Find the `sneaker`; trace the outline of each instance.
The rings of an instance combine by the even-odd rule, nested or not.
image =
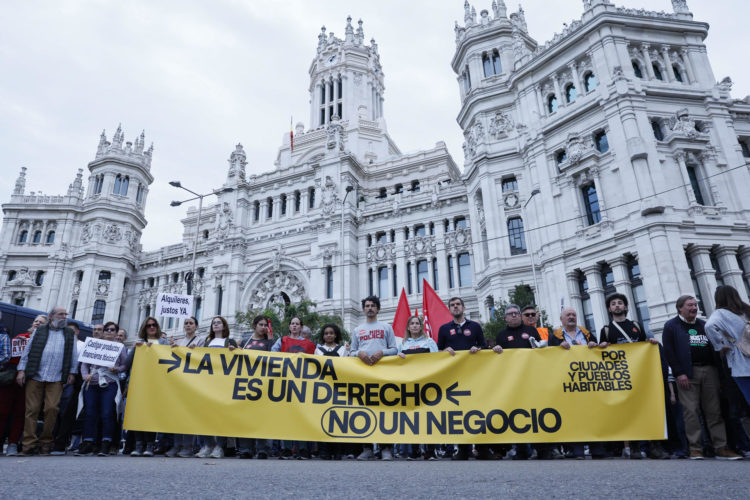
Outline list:
[[[746,450],[742,450],[740,453],[745,457],[743,458],[750,458],[750,451]]]
[[[130,454],[131,457],[139,457],[143,456],[143,452],[144,448],[142,443],[136,443],[136,445],[134,449]]]
[[[660,444],[651,444],[648,454],[648,457],[652,459],[669,459],[670,455],[666,452]]]
[[[256,457],[258,459],[266,459],[268,458],[268,454],[264,452],[259,452]]]
[[[84,441],[78,449],[74,454],[76,456],[94,456],[94,443],[90,441]]]
[[[103,441],[99,450],[98,451],[97,456],[101,457],[105,457],[108,456],[110,449],[110,442],[108,441]]]
[[[242,459],[251,459],[253,455],[252,454],[251,452],[247,451],[242,451],[241,453],[240,451],[239,458]]]
[[[426,451],[424,455],[424,460],[429,460],[433,461],[438,459],[434,451]]]
[[[469,459],[469,453],[460,449],[451,457],[451,460],[456,461],[464,461]]]
[[[224,451],[222,447],[220,446],[215,446],[210,454],[211,459],[212,458],[218,459],[224,457]]]
[[[39,455],[42,456],[50,456],[52,449],[49,445],[42,445],[39,450]]]
[[[716,459],[721,460],[731,460],[731,461],[743,459],[743,456],[736,453],[726,447],[716,449]]]
[[[210,455],[212,450],[213,449],[206,445],[204,445],[195,455],[196,458],[208,458]]]
[[[624,447],[621,455],[623,459],[630,459],[631,457],[631,449],[628,447]]]
[[[12,443],[7,446],[6,452],[6,456],[17,456],[18,454],[18,447],[16,443]]]
[[[154,444],[149,442],[146,446],[145,450],[142,455],[144,457],[152,457],[155,455],[154,448]]]
[[[302,460],[306,460],[311,458],[310,452],[307,449],[303,449],[302,451],[301,449],[298,455],[298,459]]]
[[[385,448],[381,450],[381,460],[384,461],[389,461],[393,460],[393,455],[391,450],[387,448]]]
[[[631,451],[630,458],[631,459],[643,459],[643,454],[640,450],[636,449],[636,450]]]
[[[165,453],[165,457],[172,458],[176,457],[178,455],[179,449],[175,446],[166,451]]]
[[[372,448],[364,448],[362,452],[358,455],[356,459],[360,461],[372,460],[374,458],[374,454]]]
[[[288,449],[283,449],[278,457],[282,460],[288,460],[293,459],[292,451]]]
[[[195,455],[192,452],[192,450],[184,447],[177,453],[177,457],[182,458],[191,458]]]
[[[692,460],[702,460],[705,458],[704,457],[700,450],[690,450],[689,458]]]

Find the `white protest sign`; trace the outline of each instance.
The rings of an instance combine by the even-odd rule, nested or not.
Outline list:
[[[156,316],[169,317],[186,318],[191,316],[193,307],[193,295],[188,295],[174,294],[160,293],[157,298],[156,309]]]
[[[24,351],[25,347],[29,340],[29,338],[21,338],[17,337],[12,340],[11,357],[21,357]]]
[[[78,362],[85,363],[105,367],[113,367],[124,345],[116,342],[88,337],[79,355]]]

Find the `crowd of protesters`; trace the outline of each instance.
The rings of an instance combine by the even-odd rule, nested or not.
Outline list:
[[[457,350],[474,353],[488,348],[500,355],[507,349],[569,348],[579,345],[594,349],[607,349],[610,344],[648,342],[659,345],[663,376],[652,383],[665,385],[666,414],[653,417],[667,422],[668,439],[646,442],[542,444],[411,445],[326,443],[172,434],[122,430],[122,421],[135,349],[124,346],[128,334],[113,322],[93,326],[93,337],[124,344],[112,368],[77,362],[82,345],[76,321],[68,321],[65,309],[60,307],[35,318],[28,331],[11,339],[0,323],[0,443],[6,443],[5,456],[51,455],[104,456],[119,454],[141,457],[254,458],[391,460],[395,458],[434,460],[503,459],[605,458],[654,459],[679,458],[737,460],[750,457],[750,307],[731,286],[719,286],[715,293],[716,309],[706,322],[698,317],[698,300],[687,294],[676,299],[676,316],[665,323],[661,344],[636,321],[628,318],[628,297],[618,293],[605,298],[611,321],[597,334],[579,325],[574,308],[563,308],[560,318],[561,326],[553,330],[538,327],[539,312],[534,305],[508,305],[504,311],[506,326],[494,339],[486,339],[480,324],[465,317],[464,301],[456,296],[447,303],[453,320],[440,327],[436,342],[427,335],[420,316],[409,317],[400,344],[391,325],[378,320],[380,301],[373,295],[361,301],[365,320],[351,332],[351,345],[343,343],[340,326],[326,323],[315,336],[298,316],[289,319],[289,331],[274,341],[270,331],[270,319],[259,315],[252,320],[253,334],[239,345],[231,336],[227,320],[219,315],[211,319],[207,336],[198,336],[198,319],[191,317],[184,320],[185,336],[179,340],[167,339],[155,317],[146,318],[137,334],[135,346],[156,344],[176,346],[260,350],[358,358],[368,366],[376,365],[384,356],[410,357],[444,351],[454,356]]]

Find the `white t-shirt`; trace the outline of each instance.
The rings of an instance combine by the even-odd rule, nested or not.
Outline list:
[[[207,347],[224,347],[226,339],[222,338],[214,338]]]

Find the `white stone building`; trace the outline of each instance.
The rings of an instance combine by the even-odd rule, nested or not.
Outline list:
[[[124,146],[120,128],[110,144],[102,134],[85,195],[81,170],[65,196],[26,195],[23,169],[9,203],[3,204],[4,218],[0,247],[0,300],[44,310],[56,303],[68,305],[78,320],[116,319],[132,332],[153,309],[157,291],[186,292],[185,274],[191,270],[193,244],[197,241],[195,291],[202,326],[217,312],[233,323],[235,311],[313,299],[321,311],[342,314],[349,329],[361,319],[359,300],[371,292],[381,296],[383,319],[393,316],[401,287],[407,288],[411,304],[421,306],[421,279],[426,278],[443,298],[462,296],[473,318],[489,320],[495,300],[519,284],[528,284],[554,320],[562,302],[578,308],[581,321],[599,329],[605,322],[604,296],[617,289],[631,297],[632,309],[655,333],[674,312],[674,300],[682,293],[697,291],[707,312],[711,312],[713,289],[718,281],[734,285],[746,298],[750,281],[750,201],[745,192],[750,183],[750,99],[731,99],[731,80],[715,81],[703,42],[709,26],[694,20],[683,0],[673,0],[674,14],[618,8],[606,0],[584,0],[584,15],[542,46],[530,37],[522,9],[509,15],[502,0],[479,12],[466,2],[463,26],[455,25],[456,51],[451,62],[460,88],[459,123],[465,135],[463,174],[441,142],[419,153],[402,154],[387,131],[384,115],[384,76],[375,40],[366,43],[361,21],[355,29],[348,18],[343,40],[322,30],[310,69],[310,123],[296,125],[293,142],[286,132],[272,172],[247,176],[247,158],[240,144],[230,155],[226,179],[214,205],[186,212],[183,241],[152,252],[139,251],[153,150],[144,151],[144,136]],[[165,331],[178,335],[181,323],[164,319]]]

